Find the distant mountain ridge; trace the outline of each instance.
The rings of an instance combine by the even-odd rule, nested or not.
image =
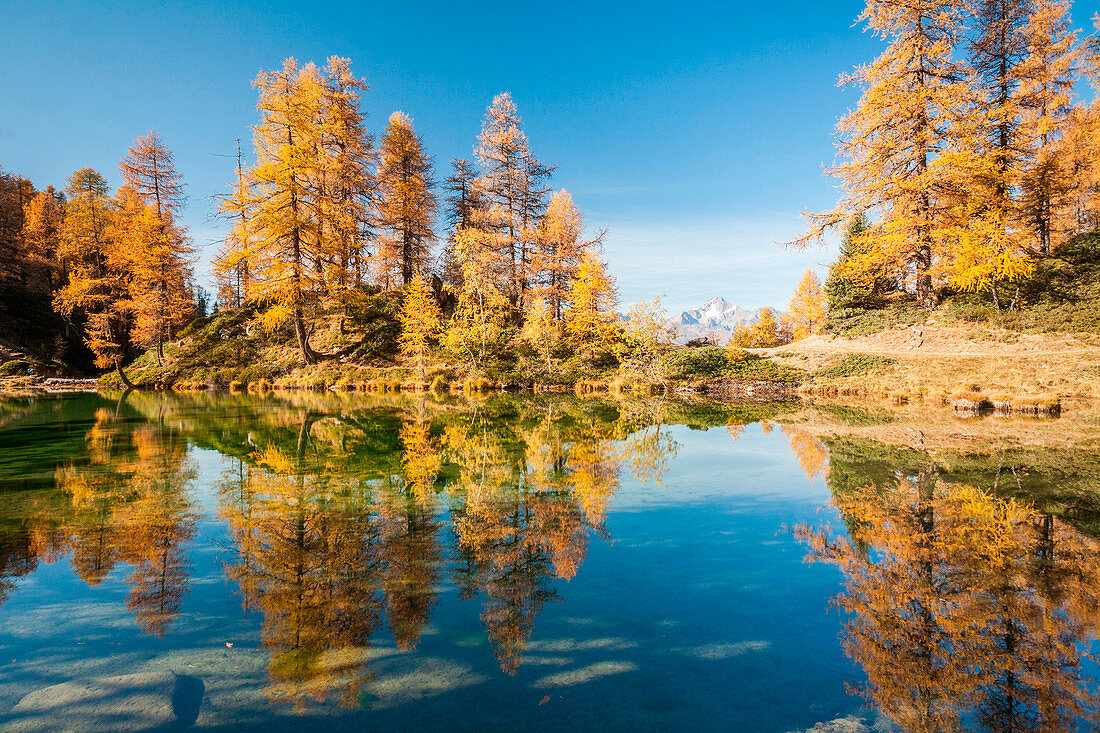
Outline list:
[[[704,337],[723,345],[728,343],[734,329],[739,325],[757,323],[763,308],[751,310],[739,307],[720,297],[711,297],[701,307],[684,311],[670,318],[667,322],[676,330],[675,343],[683,344],[691,340]]]

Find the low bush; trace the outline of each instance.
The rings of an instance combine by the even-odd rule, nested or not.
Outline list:
[[[899,300],[882,308],[870,309],[841,309],[831,312],[827,321],[820,330],[822,334],[854,337],[873,334],[895,327],[908,327],[925,321],[928,315],[927,311],[920,309],[912,300]]]
[[[28,374],[33,372],[33,364],[27,360],[17,359],[13,359],[0,365],[0,376],[12,376],[22,374]]]
[[[667,377],[672,379],[717,378],[725,375],[729,364],[725,349],[717,346],[674,350],[664,356],[661,360],[661,366]]]

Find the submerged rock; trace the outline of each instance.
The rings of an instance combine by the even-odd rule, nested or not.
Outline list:
[[[819,722],[811,728],[807,729],[805,733],[871,733],[872,729],[865,724],[862,718],[851,715],[826,722]]]
[[[181,731],[190,727],[196,720],[205,689],[201,679],[169,672],[148,672],[126,675],[75,680],[39,689],[26,695],[16,704],[5,722],[4,730],[14,733],[105,731]]]
[[[873,724],[864,718],[853,715],[848,716],[818,723],[803,733],[894,733],[895,727],[886,717],[880,717]]]

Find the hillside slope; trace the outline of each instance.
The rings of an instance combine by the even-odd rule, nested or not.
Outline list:
[[[1100,338],[1090,334],[1040,334],[938,322],[934,314],[924,322],[913,326],[891,328],[875,334],[848,337],[819,335],[768,351],[769,358],[781,365],[800,368],[814,374],[812,385],[845,391],[865,391],[899,396],[920,395],[947,397],[960,391],[1018,396],[1100,396]]]

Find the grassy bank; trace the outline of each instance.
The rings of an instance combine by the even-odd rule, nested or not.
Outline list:
[[[817,335],[768,352],[767,357],[778,365],[805,370],[810,376],[801,389],[821,394],[868,394],[900,401],[918,400],[1027,410],[1075,397],[1100,397],[1100,235],[1093,233],[1076,238],[1042,261],[1028,277],[999,289],[1001,308],[996,308],[989,293],[944,293],[938,308],[931,311],[918,308],[906,294],[896,293],[874,307],[834,310]]]
[[[1053,400],[1070,397],[1100,397],[1100,339],[1088,334],[1030,334],[996,328],[939,323],[933,313],[925,322],[914,326],[891,328],[876,334],[860,336],[815,336],[769,352],[768,358],[778,364],[804,370],[812,375],[801,388],[821,394],[867,394],[903,401],[917,399],[944,402],[968,399],[978,402]]]

